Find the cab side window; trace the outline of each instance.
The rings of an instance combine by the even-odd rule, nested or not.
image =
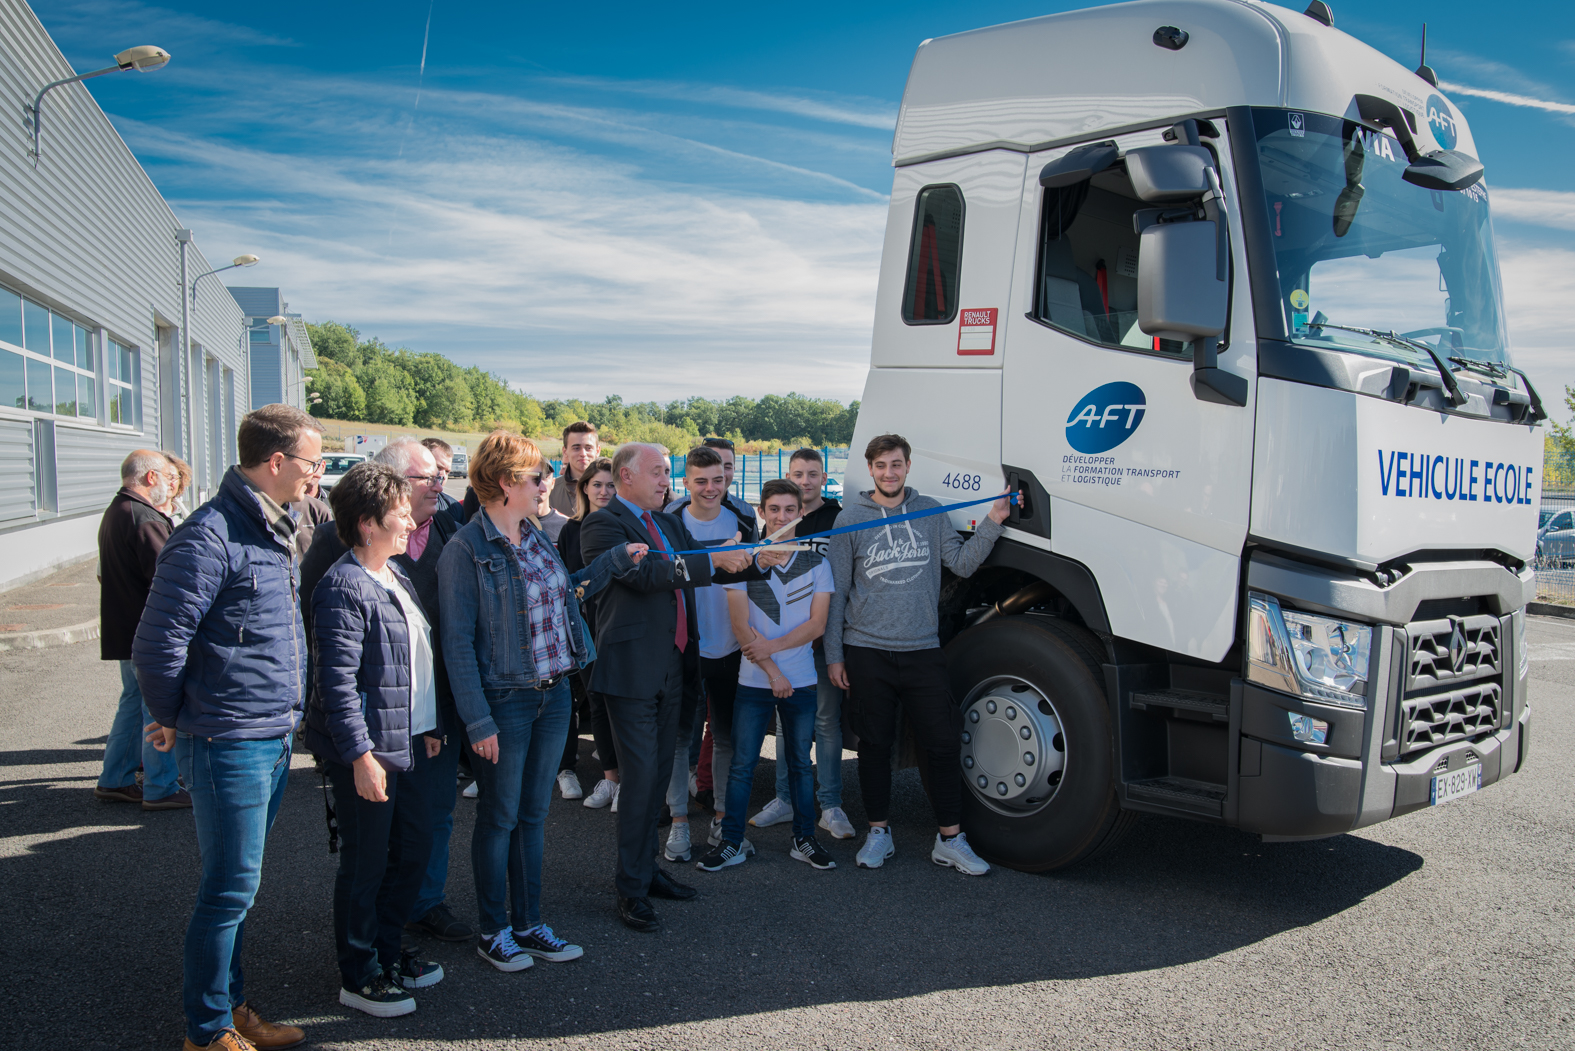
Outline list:
[[[902,312],[904,321],[909,324],[948,323],[956,318],[965,202],[960,189],[952,184],[921,188],[916,198],[914,224],[911,239]]]
[[[1137,198],[1124,168],[1119,164],[1073,185],[1043,190],[1034,309],[1036,319],[1079,337],[1106,346],[1179,354],[1185,351],[1186,344],[1147,336],[1137,325],[1137,288],[1139,237],[1134,227],[1134,212],[1150,206]]]

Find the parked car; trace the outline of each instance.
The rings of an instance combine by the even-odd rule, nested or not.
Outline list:
[[[841,479],[833,476],[828,476],[823,487],[823,498],[841,501],[843,494],[843,485]]]
[[[325,499],[334,484],[355,465],[369,459],[368,455],[357,453],[329,453],[324,456],[324,473],[320,485],[320,496]]]
[[[468,452],[455,451],[452,456],[450,477],[468,477]]]

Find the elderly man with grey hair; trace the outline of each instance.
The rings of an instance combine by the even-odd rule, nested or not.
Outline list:
[[[439,499],[446,476],[420,438],[397,437],[372,458],[394,469],[411,484],[411,515],[417,527],[407,541],[406,552],[391,557],[407,574],[429,618],[434,639],[441,636],[441,620],[436,567],[444,545],[461,526],[450,514],[440,512]],[[422,766],[423,788],[431,806],[434,828],[429,864],[408,927],[446,941],[461,941],[474,937],[474,930],[454,916],[444,900],[455,802],[460,736],[450,735],[434,760]],[[319,530],[302,565],[301,604],[309,639],[316,639],[311,627],[311,595],[317,583],[347,550],[334,529]],[[434,673],[442,726],[459,726],[441,647],[435,647]]]
[[[178,784],[175,756],[157,750],[144,739],[144,726],[151,722],[131,660],[132,643],[151,587],[156,561],[174,526],[159,507],[167,502],[175,479],[175,468],[161,452],[139,448],[126,457],[121,466],[121,488],[112,499],[102,519],[98,535],[101,596],[101,659],[118,661],[123,685],[118,708],[106,744],[104,763],[94,796],[102,800],[140,803],[144,810],[190,808],[190,797]],[[143,785],[137,785],[134,774],[140,764],[144,773]]]

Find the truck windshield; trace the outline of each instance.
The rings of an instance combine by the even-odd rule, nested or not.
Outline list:
[[[1433,362],[1421,342],[1446,360],[1495,372],[1510,364],[1486,189],[1481,183],[1460,192],[1431,191],[1401,180],[1408,162],[1397,139],[1342,118],[1276,109],[1256,109],[1255,128],[1287,332],[1296,344],[1359,352],[1431,369]]]

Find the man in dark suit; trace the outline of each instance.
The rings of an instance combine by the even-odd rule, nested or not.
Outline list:
[[[437,563],[445,544],[461,526],[443,510],[439,500],[446,475],[425,443],[403,436],[382,449],[373,459],[393,468],[411,484],[411,514],[416,526],[405,552],[392,557],[411,579],[436,638],[441,632]],[[456,775],[463,735],[450,735],[434,760],[425,766],[434,827],[432,848],[427,871],[408,928],[447,941],[461,941],[474,937],[474,929],[455,917],[444,900],[456,795]],[[316,585],[347,550],[334,529],[320,529],[301,567],[301,603],[309,637],[315,639],[311,631],[311,597]],[[459,726],[440,645],[434,648],[434,676],[442,726]]]
[[[671,553],[700,548],[679,517],[660,511],[669,480],[668,459],[657,446],[629,443],[619,448],[612,461],[618,498],[584,519],[580,548],[587,563],[612,547],[632,542],[649,544],[652,550],[633,576],[613,581],[596,599],[598,655],[589,689],[605,696],[620,765],[618,862],[615,880],[620,919],[636,931],[655,931],[661,924],[648,899],[652,896],[681,900],[695,897],[696,891],[674,881],[657,866],[658,818],[672,770],[682,705],[699,691],[699,637],[694,598],[695,587],[761,578],[747,551],[673,557]],[[779,564],[785,555],[760,555],[759,566]]]

